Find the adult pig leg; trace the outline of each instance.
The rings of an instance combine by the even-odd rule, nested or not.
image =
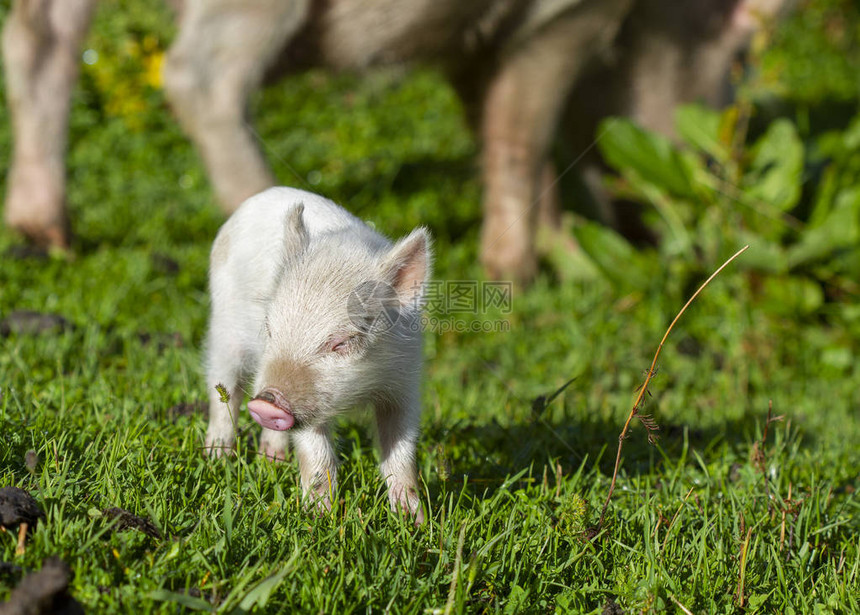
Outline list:
[[[169,52],[164,71],[165,86],[171,104],[181,124],[199,149],[222,206],[228,212],[232,211],[245,199],[273,185],[275,181],[258,147],[247,117],[248,95],[259,87],[266,69],[306,19],[309,0],[190,0],[185,6],[177,39]]]
[[[3,30],[2,44],[6,79],[6,87],[14,140],[4,214],[6,224],[40,245],[67,247],[69,238],[65,206],[65,159],[71,93],[78,75],[80,47],[91,20],[96,0],[15,0]]]
[[[672,0],[640,0],[624,26],[619,41],[622,51],[618,77],[624,86],[616,97],[626,105],[622,110],[647,129],[674,137],[675,111],[678,105],[690,102],[703,102],[718,109],[729,104],[733,97],[731,78],[732,67],[747,48],[756,32],[778,18],[788,3],[784,0],[702,0],[696,3],[679,3]]]
[[[505,56],[496,75],[491,79],[484,98],[482,119],[484,198],[485,217],[481,243],[481,259],[490,277],[528,283],[536,274],[535,235],[542,172],[548,158],[548,152],[567,94],[589,58],[612,41],[622,17],[629,5],[629,0],[585,0],[529,36]]]

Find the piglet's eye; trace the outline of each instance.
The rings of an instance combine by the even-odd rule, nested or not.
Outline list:
[[[344,353],[348,348],[352,337],[337,337],[339,338],[332,339],[329,344],[329,347],[332,352]]]

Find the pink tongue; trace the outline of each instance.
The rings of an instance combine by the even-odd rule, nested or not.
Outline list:
[[[294,425],[294,417],[289,413],[279,408],[273,404],[260,399],[252,399],[248,404],[248,408],[253,419],[264,428],[279,431],[289,430]]]

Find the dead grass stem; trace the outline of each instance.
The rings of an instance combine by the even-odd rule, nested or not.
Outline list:
[[[615,464],[610,487],[599,518],[596,535],[603,526],[607,510],[615,488],[620,467],[623,445],[633,419],[638,416],[648,432],[649,441],[653,441],[653,431],[658,428],[650,417],[639,415],[640,409],[649,384],[656,372],[657,361],[661,351],[672,329],[687,309],[698,296],[718,274],[741,254],[749,248],[748,244],[740,249],[707,278],[680,310],[670,324],[659,344],[643,383],[638,390],[638,394],[621,432],[618,439],[618,445]]]

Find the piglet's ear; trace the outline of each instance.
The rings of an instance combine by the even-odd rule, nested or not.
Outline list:
[[[284,224],[284,255],[288,258],[301,254],[307,247],[309,243],[309,236],[303,220],[304,204],[299,203],[288,212]]]
[[[401,303],[405,305],[420,305],[424,292],[424,286],[431,274],[432,259],[431,246],[431,239],[428,231],[422,227],[418,227],[406,237],[398,241],[383,259],[382,264],[382,271],[383,279],[396,291]]]

